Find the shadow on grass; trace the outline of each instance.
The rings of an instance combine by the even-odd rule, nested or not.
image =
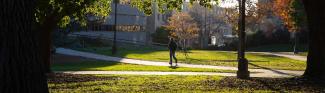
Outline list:
[[[266,57],[281,57],[276,55],[270,55],[262,54],[257,56]]]
[[[57,54],[52,57],[53,61],[51,69],[55,71],[73,71],[84,70],[88,70],[93,68],[97,68],[111,66],[116,65],[119,63],[117,62],[101,62],[97,60],[84,58],[82,57],[72,56]]]
[[[293,76],[298,76],[300,75],[293,74],[282,72],[278,70],[276,70],[269,68],[257,65],[252,63],[248,63],[249,65],[263,69],[271,71],[275,73],[284,75]]]
[[[224,62],[239,62],[236,60],[213,60],[211,61]],[[270,61],[256,60],[249,60],[249,62],[270,62]]]
[[[169,66],[169,68],[174,69],[180,68],[176,66]]]
[[[313,80],[301,78],[251,78],[246,80],[240,79],[233,77],[224,77],[219,79],[209,78],[212,76],[198,76],[201,77],[207,77],[205,78],[196,78],[197,76],[189,76],[196,79],[187,78],[183,76],[137,76],[121,76],[107,75],[103,76],[85,75],[60,74],[56,74],[55,79],[49,79],[49,83],[54,84],[68,84],[64,86],[60,85],[49,87],[52,89],[72,89],[85,88],[93,86],[105,86],[120,87],[125,90],[129,91],[133,91],[137,90],[133,87],[142,87],[142,91],[151,90],[155,89],[155,91],[159,91],[170,90],[170,87],[175,87],[181,89],[193,91],[197,89],[204,91],[214,91],[224,89],[228,89],[241,90],[239,92],[253,92],[257,90],[266,90],[269,92],[275,92],[284,93],[289,92],[316,93],[320,93],[324,92],[325,88],[324,83],[317,80]],[[79,82],[93,82],[93,83],[80,84]],[[133,83],[134,82],[144,82],[143,84]],[[77,84],[67,85],[70,83],[79,83]],[[95,82],[96,81],[104,81],[102,82]],[[184,80],[189,83],[183,82]],[[129,81],[125,83],[124,81]],[[120,84],[123,82],[122,86]],[[173,82],[169,82],[173,80]]]
[[[116,76],[105,76],[105,77],[90,75],[82,75],[72,74],[68,74],[56,73],[54,77],[53,78],[49,78],[48,81],[50,83],[56,84],[65,83],[79,83],[83,82],[96,81],[113,80],[117,80],[121,79],[120,77]]]
[[[76,50],[88,52],[100,54],[110,56],[121,57],[123,58],[130,54],[147,54],[157,52],[168,51],[167,46],[166,48],[160,47],[151,47],[147,46],[131,45],[124,45],[122,46],[123,45],[119,46],[118,45],[117,52],[114,56],[111,52],[112,52],[112,51],[111,47],[95,47],[79,48],[72,48]]]
[[[236,60],[211,60],[208,62],[239,62]],[[188,58],[188,60],[192,61],[196,61],[203,62],[207,60],[196,59],[192,58]],[[249,60],[249,62],[270,62],[270,61],[256,60]]]
[[[307,92],[310,93],[320,93],[324,92],[325,88],[325,84],[324,81],[309,79],[304,78],[300,77],[286,78],[258,78],[242,79],[238,79],[234,77],[226,77],[222,79],[217,83],[219,86],[231,88],[244,89],[244,88],[253,89],[252,91],[257,90],[271,90],[277,93],[297,92],[299,92],[299,91],[303,93]]]

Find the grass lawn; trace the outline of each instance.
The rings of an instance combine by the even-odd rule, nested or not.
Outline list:
[[[249,48],[248,47],[248,51],[264,52],[289,52],[293,53],[293,45],[285,44],[278,44],[276,45],[266,45],[257,47]],[[307,56],[308,52],[307,53],[308,49],[308,45],[304,44],[300,45],[297,47],[299,52],[297,55],[302,56]]]
[[[299,52],[298,55],[303,56],[307,56],[308,54],[308,52]]]
[[[220,93],[224,92],[239,93],[249,93],[253,92],[257,93],[266,92],[271,93],[278,92],[282,93],[291,92],[296,92],[300,93],[313,92],[319,93],[325,91],[324,83],[313,82],[297,78],[283,78],[279,79],[271,78],[254,78],[247,80],[236,79],[235,77],[206,76],[179,76],[175,75],[161,76],[157,75],[157,76],[130,75],[91,75],[82,75],[60,74],[56,74],[54,78],[50,78],[48,81],[49,89],[51,93],[110,93],[174,93]]]
[[[179,61],[183,63],[198,64],[210,65],[225,66],[232,66],[237,67],[237,56],[236,52],[228,52],[209,50],[192,50],[191,52],[190,50],[188,61],[185,60],[185,56],[181,52],[177,52],[177,57]],[[294,60],[288,58],[276,56],[261,54],[247,53],[247,57],[250,63],[249,68],[269,68],[273,69],[294,70],[305,70],[306,63],[302,61]],[[145,60],[158,61],[168,62],[169,60],[169,53],[167,49],[158,49],[147,47],[120,47],[118,50],[118,54],[114,56],[129,58]],[[77,49],[78,50],[97,53],[99,54],[108,55],[112,56],[110,47],[91,47],[87,48]]]
[[[52,65],[52,69],[55,71],[152,71],[171,72],[215,72],[230,73],[234,73],[237,71],[231,70],[222,70],[214,69],[196,68],[190,68],[182,67],[172,68],[165,66],[148,66],[142,65],[128,64],[116,62],[95,61],[94,61],[85,61],[81,62],[71,62],[59,63],[55,63]]]
[[[287,44],[277,44],[273,45],[265,45],[256,47],[252,47],[247,49],[249,51],[264,52],[293,52],[294,48],[293,50],[293,45]],[[304,44],[301,45],[301,44],[297,46],[297,49],[300,51],[305,52],[303,51],[308,51],[308,45]]]

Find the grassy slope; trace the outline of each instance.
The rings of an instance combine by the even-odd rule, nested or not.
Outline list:
[[[236,52],[224,52],[220,51],[202,50],[193,50],[189,55],[189,61],[187,62],[185,61],[185,57],[182,53],[178,52],[177,53],[177,58],[178,58],[180,62],[194,64],[216,65],[221,66],[237,66],[237,62],[236,61],[237,57]],[[256,54],[248,53],[247,57],[250,62],[249,68],[268,68],[275,69],[294,70],[304,70],[306,65],[305,62],[277,56],[273,56],[260,54]],[[124,57],[128,58],[137,59],[147,60],[158,61],[168,62],[169,60],[169,54],[167,50],[165,49],[156,49],[145,47],[128,47],[126,48],[120,48],[118,53],[116,56],[120,57]],[[111,55],[111,51],[110,48],[104,48],[93,47],[91,48],[77,49],[84,51],[93,52],[106,55]]]
[[[82,62],[74,63],[73,62],[67,63],[55,63],[52,65],[52,69],[55,71],[153,71],[172,72],[214,72],[233,73],[237,71],[227,70],[210,69],[198,68],[188,68],[184,67],[172,68],[164,66],[149,66],[139,65],[129,64],[114,62],[95,61],[84,61],[86,62]]]
[[[76,76],[70,75],[64,76],[62,75],[55,78],[49,80],[49,88],[51,93],[69,92],[72,93],[85,93],[83,92],[92,93],[119,93],[142,92],[149,93],[224,93],[222,92],[230,93],[228,92],[235,93],[249,93],[253,92],[257,93],[266,92],[281,92],[302,92],[300,93],[309,92],[319,92],[325,89],[320,85],[315,85],[312,83],[305,83],[304,81],[300,81],[296,79],[283,78],[279,79],[263,78],[254,78],[247,80],[243,80],[232,77],[208,76],[177,76],[173,75],[165,76],[152,76],[130,75],[114,75],[94,76],[90,76],[80,75]]]

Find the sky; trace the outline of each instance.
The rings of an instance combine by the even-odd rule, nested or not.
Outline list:
[[[238,1],[236,0],[223,0],[225,1],[221,0],[220,1],[220,7],[233,7],[237,5],[238,5]]]
[[[238,1],[236,0],[221,0],[220,6],[223,7],[233,7],[237,5],[238,5]],[[257,0],[249,0],[255,3],[256,3],[259,1]]]

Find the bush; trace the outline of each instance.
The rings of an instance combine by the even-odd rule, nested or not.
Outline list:
[[[151,35],[152,39],[152,41],[156,43],[160,43],[167,44],[169,41],[169,37],[168,39],[169,33],[169,29],[168,31],[165,27],[162,27],[158,28],[156,32]]]
[[[56,30],[58,31],[54,31],[52,34],[53,45],[56,47],[64,47],[68,45],[70,45],[76,42],[76,39],[75,39],[68,37],[69,32],[64,30]]]
[[[231,41],[233,42],[225,43],[225,46],[221,47],[219,47],[223,50],[236,51],[238,49],[239,43],[238,39],[234,39],[236,40]]]
[[[210,46],[206,49],[211,50],[220,50],[231,51],[235,51],[239,48],[238,47],[239,42],[237,37],[236,39],[235,39],[230,42],[225,42],[225,45],[223,46]]]
[[[109,47],[111,46],[111,42],[113,41],[109,40],[105,40],[100,37],[101,36],[94,38],[84,37],[80,36],[82,37],[77,37],[77,38],[84,48],[85,47]]]
[[[261,31],[258,31],[252,34],[248,34],[247,37],[247,46],[249,47],[253,47],[265,45],[274,44],[286,44],[290,43],[290,32],[283,30],[277,30],[273,32],[272,31],[271,35],[269,35],[267,36],[265,32]]]
[[[256,33],[248,34],[247,37],[247,46],[251,47],[254,46],[258,46],[263,45],[271,42],[266,38],[266,36],[263,31],[257,31]]]
[[[100,37],[101,36],[94,38],[90,38],[86,36],[68,36],[69,32],[61,31],[54,31],[52,35],[53,41],[53,45],[56,47],[61,47],[76,48],[93,47],[107,47],[111,46],[111,40],[105,40]]]

